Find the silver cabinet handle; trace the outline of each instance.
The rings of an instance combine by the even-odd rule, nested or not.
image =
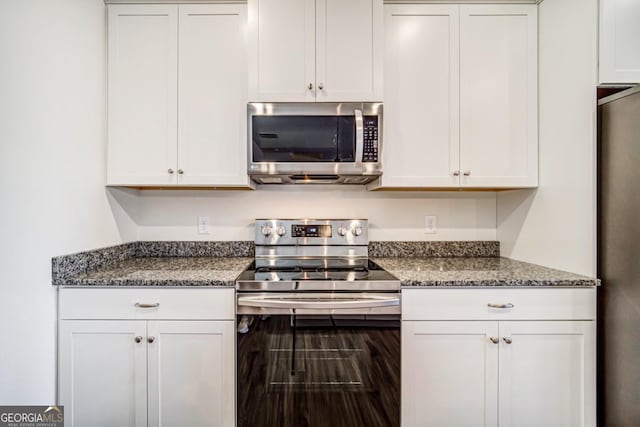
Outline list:
[[[140,308],[156,308],[160,306],[160,303],[148,304],[136,302],[135,305],[135,307]]]
[[[469,170],[463,172],[464,176],[469,176],[471,175],[471,171]]]
[[[313,90],[313,83],[309,83],[307,87],[309,91],[310,90]]]
[[[499,339],[496,337],[489,337],[490,341],[494,344],[498,344],[499,343]]]
[[[138,343],[142,342],[143,338],[142,336],[136,336],[135,338],[135,342]]]
[[[178,174],[180,175],[184,174],[184,171],[182,169],[178,169]]]
[[[514,304],[510,303],[500,304],[489,303],[488,306],[489,308],[502,309],[507,309],[514,308]]]
[[[150,344],[154,342],[155,341],[155,337],[153,336],[149,336],[147,339],[148,343],[150,343]]]
[[[254,307],[259,308],[303,309],[314,309],[335,310],[339,309],[368,308],[397,306],[401,303],[399,297],[375,297],[346,299],[340,300],[339,298],[333,299],[329,298],[325,301],[307,298],[279,298],[257,297],[240,297],[238,300],[238,306]]]
[[[503,339],[506,344],[510,344],[512,343],[512,339],[509,337],[503,337]]]
[[[356,136],[355,141],[356,145],[355,158],[355,168],[362,168],[363,153],[364,139],[364,135],[363,114],[361,110],[355,109],[354,113],[355,117],[355,130]]]
[[[170,168],[168,170],[169,175],[170,174],[174,174],[174,170]]]
[[[318,88],[318,89],[322,91],[323,89],[324,91],[324,85],[323,83],[319,83]]]
[[[452,172],[453,176],[458,176],[460,175],[460,171],[458,170],[454,171],[453,174]]]

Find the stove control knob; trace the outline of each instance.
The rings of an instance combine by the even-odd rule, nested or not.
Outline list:
[[[360,236],[362,233],[362,227],[358,226],[355,226],[351,228],[351,231],[354,236]]]
[[[280,236],[284,236],[286,233],[286,228],[284,226],[280,225],[277,229],[276,231],[279,237]]]
[[[261,232],[263,236],[268,237],[272,234],[272,227],[268,225],[266,225],[261,228]]]
[[[344,226],[340,226],[337,231],[337,232],[339,236],[345,236],[347,234],[348,230]]]

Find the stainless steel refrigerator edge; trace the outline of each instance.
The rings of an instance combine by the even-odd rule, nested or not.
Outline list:
[[[598,412],[599,426],[623,426],[640,425],[640,86],[639,86],[600,100],[598,110],[598,275],[603,284],[598,291]]]

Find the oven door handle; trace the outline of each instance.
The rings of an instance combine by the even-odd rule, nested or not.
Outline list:
[[[356,109],[354,110],[355,117],[355,167],[361,170],[362,166],[364,145],[364,132],[363,115],[362,110]]]
[[[261,308],[298,309],[316,309],[329,310],[352,309],[361,309],[396,306],[400,306],[400,298],[396,296],[391,297],[375,296],[359,298],[328,298],[324,300],[320,300],[312,298],[285,298],[244,296],[237,299],[238,306]]]

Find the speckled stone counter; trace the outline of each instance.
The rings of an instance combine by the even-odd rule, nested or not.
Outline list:
[[[500,243],[497,241],[375,241],[369,243],[369,255],[371,258],[384,257],[500,257]]]
[[[139,241],[55,257],[52,260],[52,284],[59,286],[232,286],[235,279],[254,257],[254,244],[250,241]]]
[[[235,280],[242,271],[252,262],[254,258],[244,257],[145,257],[126,259],[98,269],[73,275],[64,279],[60,285],[65,286],[140,286],[144,287],[161,286],[235,286]]]
[[[372,259],[378,264],[400,279],[402,287],[557,287],[587,287],[600,285],[599,280],[537,265],[499,257],[438,258],[414,257],[388,257]]]
[[[249,241],[221,242],[133,242],[111,247],[52,258],[52,277],[54,285],[65,286],[235,286],[235,280],[253,259],[254,245]],[[402,281],[402,287],[507,287],[511,286],[532,287],[571,287],[600,285],[598,280],[536,265],[499,257],[499,242],[491,241],[473,242],[370,242],[369,253],[371,258]]]

